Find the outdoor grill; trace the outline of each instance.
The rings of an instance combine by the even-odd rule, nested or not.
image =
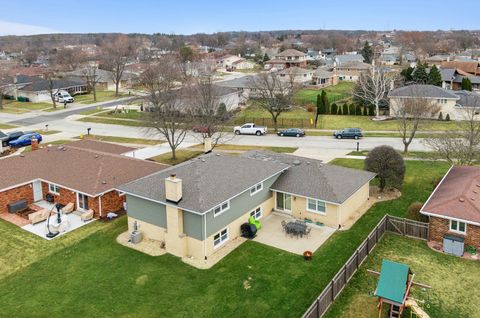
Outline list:
[[[241,225],[241,236],[249,239],[253,239],[256,235],[257,229],[255,225],[253,224],[247,223],[245,223]]]

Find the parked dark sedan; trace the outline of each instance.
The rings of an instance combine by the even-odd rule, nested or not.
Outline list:
[[[16,148],[31,145],[31,140],[33,139],[37,139],[39,143],[42,141],[42,137],[40,134],[36,133],[27,133],[29,134],[25,134],[16,139],[9,142],[9,146],[12,147]]]
[[[359,128],[346,128],[344,129],[339,131],[335,131],[333,134],[334,137],[338,139],[347,138],[351,138],[358,139],[362,137],[363,137],[362,132],[363,131]]]
[[[305,131],[301,129],[297,128],[288,128],[290,129],[283,130],[278,132],[277,135],[280,136],[286,136],[297,137],[301,137],[305,136]]]

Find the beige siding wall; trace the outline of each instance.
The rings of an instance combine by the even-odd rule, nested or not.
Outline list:
[[[134,223],[136,220],[139,228],[139,230],[142,234],[143,238],[145,238],[153,240],[164,241],[165,239],[165,234],[166,230],[164,228],[142,221],[128,216],[128,229],[131,233],[134,229]]]
[[[460,119],[462,118],[455,118],[458,117],[457,111],[455,107],[456,101],[452,99],[448,99],[445,103],[440,103],[435,99],[431,99],[431,101],[437,105],[438,105],[440,110],[435,114],[432,115],[431,118],[437,119],[439,115],[439,112],[443,112],[442,113],[444,119],[448,113],[449,115],[452,120]],[[395,117],[402,102],[400,98],[390,98],[390,116]]]
[[[367,183],[358,190],[347,200],[338,208],[339,213],[339,221],[342,226],[369,198],[369,183]]]
[[[323,223],[327,226],[336,228],[338,225],[337,215],[338,213],[338,206],[332,204],[326,203],[326,213],[325,215],[313,212],[309,212],[306,207],[307,199],[303,197],[292,196],[292,213],[294,218],[303,219],[307,218],[315,222],[319,222]]]

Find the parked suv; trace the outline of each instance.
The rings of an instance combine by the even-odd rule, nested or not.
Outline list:
[[[60,91],[55,94],[55,100],[58,102],[63,103],[65,102],[70,103],[74,102],[74,99],[68,92],[64,91]]]
[[[359,128],[345,128],[345,129],[333,132],[333,136],[338,139],[347,138],[351,138],[358,139],[362,137],[363,137],[362,132],[363,131]]]

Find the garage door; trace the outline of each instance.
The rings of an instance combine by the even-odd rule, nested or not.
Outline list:
[[[464,240],[463,238],[450,235],[445,235],[443,241],[443,251],[446,253],[451,254],[457,256],[462,256],[464,252]]]

